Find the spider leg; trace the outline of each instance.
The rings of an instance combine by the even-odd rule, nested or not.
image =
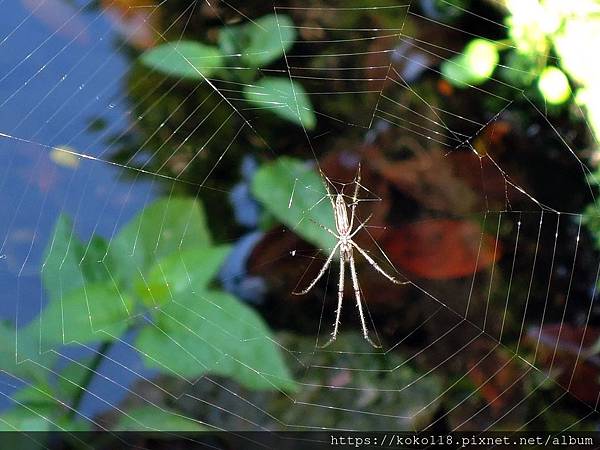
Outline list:
[[[360,225],[350,234],[349,238],[352,239],[367,223],[371,218],[372,218],[373,214],[372,212],[367,218],[366,220],[362,221]]]
[[[331,193],[329,186],[330,181],[328,177],[321,171],[320,172],[321,176],[325,179],[325,183],[324,183],[326,190],[327,194],[326,195],[329,199],[333,210],[335,211],[335,204],[333,198],[334,197]]]
[[[299,292],[291,292],[295,295],[303,295],[309,292],[313,288],[323,275],[329,266],[337,250],[341,243],[342,242],[338,242],[334,247],[320,271],[313,281],[309,284],[307,288]]]
[[[329,194],[326,194],[314,204],[309,208],[308,208],[307,212],[311,211],[322,202],[325,198],[329,197]]]
[[[350,229],[352,229],[355,216],[355,211],[356,211],[358,191],[359,189],[361,177],[360,172],[361,168],[360,163],[359,163],[357,171],[357,175],[354,182],[355,186],[353,195],[352,200],[351,210]]]
[[[339,271],[338,294],[338,303],[336,311],[336,317],[333,331],[332,336],[321,348],[325,348],[335,341],[336,337],[337,337],[340,320],[342,305],[343,301],[345,264],[344,257],[340,254],[340,267]]]
[[[366,252],[353,241],[349,240],[350,244],[357,249],[368,262],[379,272],[388,279],[394,283],[400,285],[406,284],[410,284],[410,281],[403,281],[405,282],[400,281],[386,273]]]
[[[381,348],[381,346],[374,343],[369,337],[361,301],[360,290],[357,277],[355,265],[354,256],[350,253],[350,267],[353,286],[358,310],[362,327],[363,336],[373,347],[377,348]]]

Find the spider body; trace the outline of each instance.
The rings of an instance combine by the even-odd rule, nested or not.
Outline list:
[[[335,223],[340,246],[339,250],[340,252],[340,258],[349,263],[352,257],[351,234],[352,225],[348,222],[347,206],[341,194],[337,194],[336,196],[334,217],[335,215]]]
[[[328,184],[325,184],[327,191],[327,195],[330,200],[334,215],[337,233],[321,224],[319,226],[336,237],[337,242],[320,271],[313,281],[302,292],[293,292],[297,295],[303,295],[307,293],[313,288],[329,267],[339,249],[339,263],[338,300],[335,323],[331,339],[323,347],[329,346],[337,337],[343,300],[346,263],[350,266],[351,277],[364,338],[374,347],[379,347],[369,337],[361,301],[361,296],[355,264],[354,253],[354,248],[363,256],[372,267],[395,284],[406,284],[410,282],[401,282],[388,274],[359,246],[352,239],[366,224],[370,220],[370,216],[354,229],[358,191],[360,184],[360,165],[355,180],[354,193],[350,204],[346,203],[342,193],[338,193],[334,196],[330,193]],[[348,207],[352,213],[348,219]]]

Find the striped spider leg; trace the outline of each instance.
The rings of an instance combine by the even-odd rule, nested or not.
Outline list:
[[[354,182],[355,186],[351,204],[346,204],[342,192],[334,195],[330,192],[327,178],[325,184],[333,211],[335,220],[336,232],[321,224],[319,226],[337,238],[337,242],[318,274],[305,289],[299,292],[294,292],[295,295],[304,295],[311,290],[325,273],[339,249],[339,266],[338,299],[335,321],[331,339],[321,347],[326,347],[335,341],[338,333],[344,291],[345,271],[345,264],[349,265],[354,292],[361,323],[363,336],[373,347],[380,348],[369,337],[363,309],[354,256],[354,249],[359,252],[373,268],[392,282],[399,285],[411,283],[400,281],[388,274],[359,246],[353,240],[354,236],[365,226],[372,216],[371,215],[354,229],[358,192],[360,184],[360,165]],[[350,220],[348,216],[348,208],[350,208]]]

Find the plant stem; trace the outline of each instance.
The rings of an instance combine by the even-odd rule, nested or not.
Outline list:
[[[87,368],[85,376],[82,380],[78,390],[71,404],[71,408],[67,416],[70,421],[74,420],[75,417],[84,398],[88,388],[103,360],[105,356],[113,344],[113,341],[108,341],[101,344],[96,351],[96,355]]]

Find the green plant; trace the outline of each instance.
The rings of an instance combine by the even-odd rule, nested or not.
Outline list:
[[[252,192],[256,199],[260,201],[268,213],[306,240],[319,248],[326,249],[332,249],[336,243],[335,237],[321,229],[317,224],[321,224],[335,230],[334,219],[330,204],[325,198],[326,192],[322,179],[313,168],[299,160],[288,157],[280,157],[272,162],[262,165],[254,176],[252,184]],[[290,192],[296,193],[290,202]]]
[[[281,58],[292,46],[296,38],[296,33],[293,23],[287,15],[268,15],[243,24],[223,27],[219,32],[218,47],[188,40],[169,42],[149,50],[142,54],[140,58],[142,63],[167,75],[203,82],[212,76],[238,83],[247,102],[259,108],[268,109],[281,118],[312,130],[316,125],[316,117],[309,98],[302,85],[286,77],[261,76],[260,70]]]
[[[469,42],[461,53],[441,64],[441,73],[451,83],[459,87],[483,84],[496,72],[498,77],[514,86],[528,90],[534,85],[538,95],[547,103],[553,105],[564,105],[571,99],[584,108],[596,137],[600,137],[600,91],[596,82],[600,76],[600,64],[596,58],[589,58],[590,44],[600,39],[600,20],[598,4],[595,0],[577,0],[569,2],[558,0],[503,0],[506,13],[507,39],[497,41],[476,38]],[[501,51],[507,63],[498,69]],[[571,84],[569,79],[574,83],[575,95],[571,95]]]
[[[139,351],[145,364],[162,374],[183,377],[192,381],[207,373],[229,377],[248,389],[274,389],[292,391],[295,385],[265,323],[253,310],[229,294],[215,287],[212,281],[229,251],[229,247],[215,244],[211,239],[202,205],[197,201],[180,198],[157,200],[127,224],[109,242],[95,235],[85,244],[76,237],[71,222],[64,216],[60,217],[46,251],[42,277],[49,300],[38,317],[26,326],[15,331],[8,323],[0,324],[0,368],[26,382],[27,386],[15,394],[16,407],[0,416],[0,428],[21,430],[86,429],[90,425],[75,416],[86,390],[111,346],[127,333],[135,333],[132,345]],[[117,429],[145,428],[178,429],[199,429],[197,422],[183,418],[167,408],[153,406],[151,415],[142,407],[121,418]],[[62,345],[99,344],[94,357],[57,368],[57,352]],[[59,378],[51,377],[53,370]]]

